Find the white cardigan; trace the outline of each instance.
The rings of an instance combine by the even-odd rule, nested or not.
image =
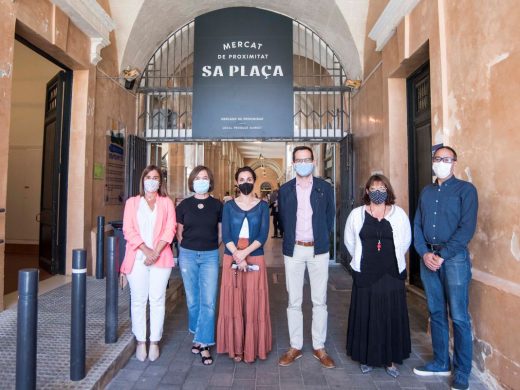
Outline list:
[[[398,268],[400,274],[406,267],[405,255],[411,243],[411,232],[410,223],[407,215],[402,208],[393,204],[390,212],[385,218],[391,225],[393,233],[393,237]],[[365,206],[363,205],[353,210],[349,215],[345,226],[344,239],[345,245],[352,257],[351,266],[354,271],[361,272],[362,243],[359,234],[364,222],[365,214]]]

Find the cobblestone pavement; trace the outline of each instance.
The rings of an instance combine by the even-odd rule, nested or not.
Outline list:
[[[154,362],[138,362],[134,355],[108,386],[109,389],[278,389],[286,390],[307,389],[386,389],[449,389],[449,379],[434,377],[421,378],[413,375],[412,368],[431,358],[430,338],[425,332],[427,319],[424,301],[411,294],[408,298],[412,335],[413,353],[400,368],[401,374],[396,380],[388,376],[383,368],[378,368],[368,374],[362,374],[357,363],[350,360],[345,351],[348,308],[350,300],[351,278],[341,265],[333,265],[330,269],[328,296],[328,339],[325,347],[338,364],[336,369],[324,369],[312,355],[310,324],[312,309],[310,299],[309,284],[305,282],[304,295],[304,356],[289,367],[278,367],[278,358],[289,346],[286,313],[287,298],[283,267],[269,268],[270,303],[273,334],[273,350],[266,361],[257,361],[253,364],[235,363],[225,355],[214,355],[215,363],[210,366],[203,366],[199,357],[191,354],[191,337],[187,331],[187,309],[183,301],[166,319],[160,359]],[[487,388],[472,374],[470,384],[472,390],[482,390]]]

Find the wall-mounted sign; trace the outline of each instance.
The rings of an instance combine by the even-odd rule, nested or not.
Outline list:
[[[282,15],[254,8],[239,7],[222,9],[195,18],[194,59],[193,111],[193,137],[203,139],[279,138],[289,138],[293,136],[293,69],[292,20]]]
[[[124,149],[125,149],[124,143],[125,125],[115,119],[108,118],[108,127],[106,135],[106,143],[107,147],[106,152],[105,187],[105,205],[122,205],[124,201],[124,193],[125,175],[124,171],[125,163]]]

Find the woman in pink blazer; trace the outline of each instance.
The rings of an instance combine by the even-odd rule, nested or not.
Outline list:
[[[142,173],[140,183],[140,194],[127,200],[124,211],[123,230],[126,241],[126,252],[121,268],[122,284],[127,279],[130,286],[131,296],[131,309],[132,329],[137,341],[136,358],[141,361],[145,361],[147,356],[146,343],[146,308],[148,300],[150,301],[150,344],[148,355],[150,361],[156,360],[159,356],[159,350],[158,343],[162,336],[165,312],[165,294],[166,288],[174,262],[170,245],[175,234],[176,224],[175,209],[172,201],[167,194],[161,170],[157,166],[149,165]]]

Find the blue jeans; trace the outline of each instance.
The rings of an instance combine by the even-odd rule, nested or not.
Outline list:
[[[179,264],[185,290],[189,317],[189,331],[194,334],[193,342],[209,346],[215,344],[215,327],[216,301],[219,270],[219,254],[218,250],[205,251],[197,251],[186,249],[181,246],[179,248]]]
[[[420,265],[421,269],[421,279],[425,289],[430,317],[432,344],[435,362],[441,367],[449,369],[450,365],[449,348],[449,328],[447,306],[449,306],[454,332],[454,345],[453,364],[455,372],[468,378],[471,370],[472,356],[472,340],[471,321],[468,308],[469,304],[469,286],[471,279],[471,262],[466,251],[451,258],[446,259],[439,270],[435,272],[427,268],[421,259]]]

